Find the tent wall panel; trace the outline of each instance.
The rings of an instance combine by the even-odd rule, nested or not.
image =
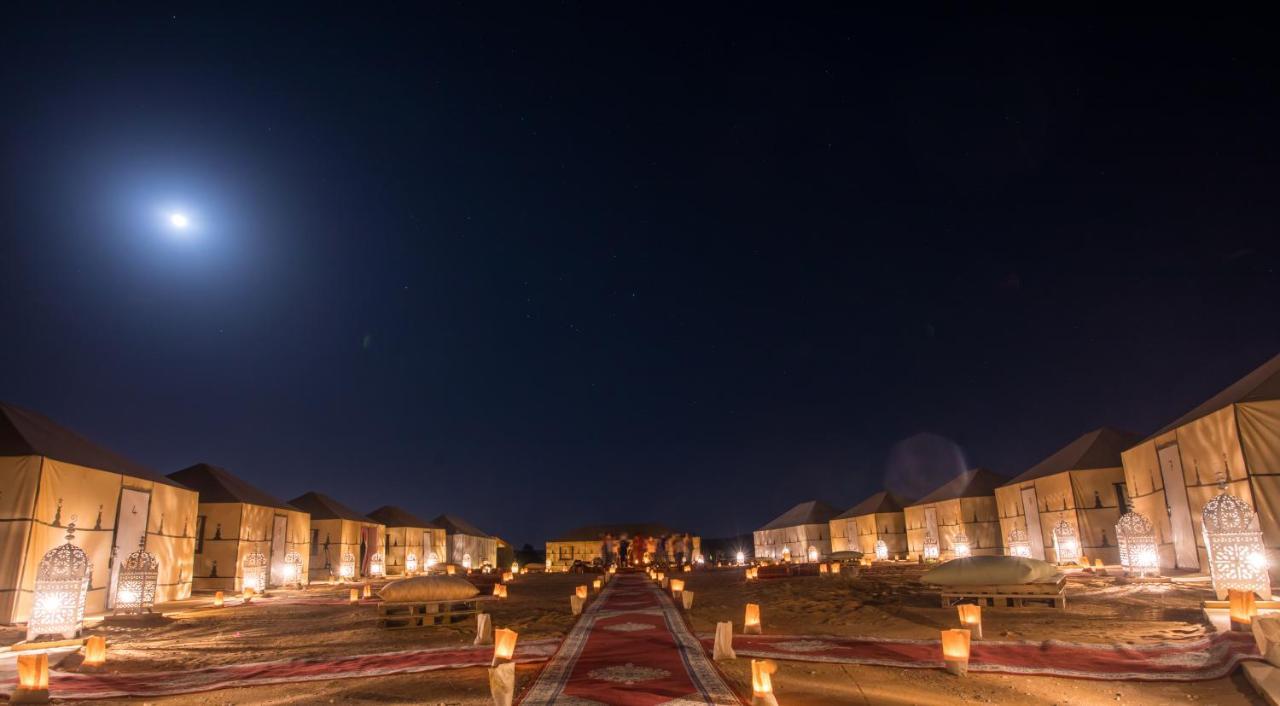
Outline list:
[[[19,593],[24,581],[24,572],[28,565],[27,553],[40,478],[41,458],[37,456],[17,456],[13,457],[0,457],[0,556],[3,560],[0,564],[0,622],[11,623],[21,620],[17,612]]]
[[[1162,567],[1171,567],[1175,564],[1171,530],[1167,514],[1156,448],[1176,441],[1176,433],[1166,432],[1121,453],[1125,480],[1132,502],[1133,509],[1142,514],[1153,523]]]
[[[1271,400],[1236,405],[1237,423],[1240,440],[1248,471],[1254,475],[1280,474],[1280,400]],[[1274,516],[1270,521],[1275,522]]]
[[[0,623],[10,624],[26,618],[19,618],[16,613],[23,578],[22,572],[26,564],[26,553],[33,522],[26,520],[7,520],[0,523],[0,557],[5,558],[0,564]]]
[[[197,514],[205,518],[204,535],[200,554],[195,555],[193,590],[204,591],[222,590],[232,592],[241,589],[240,581],[239,541],[242,512],[241,503],[199,503]]]
[[[820,524],[809,524],[764,530],[754,531],[755,554],[756,558],[772,558],[778,560],[782,558],[784,550],[789,550],[792,562],[804,562],[808,560],[808,547],[816,548],[820,560],[825,559],[831,555],[830,525],[828,521]]]
[[[884,540],[891,556],[906,554],[908,550],[904,513],[894,513],[879,513],[856,516],[850,519],[854,533],[850,549],[874,557],[876,541]]]
[[[198,510],[198,494],[192,491],[162,483],[154,483],[151,488],[152,494],[151,510],[148,525],[148,550],[157,556],[159,567],[156,601],[160,602],[185,599],[191,596],[195,521]]]
[[[482,537],[460,534],[453,534],[448,537],[449,562],[461,566],[465,556],[470,555],[472,568],[477,569],[486,564],[496,567],[496,539],[489,537]]]
[[[411,550],[417,558],[419,571],[425,570],[427,554],[424,545],[424,533],[428,532],[427,528],[413,527],[387,527],[385,531],[384,544],[388,545],[385,550],[386,568],[388,575],[400,575],[404,573],[407,555]],[[391,540],[388,544],[387,537]]]
[[[855,551],[861,551],[857,529],[857,522],[855,516],[845,518],[834,518],[829,521],[829,533],[832,552]]]

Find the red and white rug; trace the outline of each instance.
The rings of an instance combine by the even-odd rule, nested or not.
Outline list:
[[[615,577],[586,609],[555,655],[546,663],[537,679],[519,701],[523,706],[598,706],[604,704],[616,706],[741,706],[742,702],[732,690],[688,626],[683,615],[667,595],[642,575],[622,574]]]
[[[1261,660],[1251,633],[1218,633],[1196,641],[1143,645],[1093,644],[1052,641],[974,641],[971,646],[970,671],[1080,678],[1100,680],[1191,681],[1216,679],[1230,674],[1242,660]],[[734,635],[734,649],[737,656],[793,661],[872,665],[906,668],[942,668],[941,648],[938,640],[916,640],[780,635],[750,636]],[[711,636],[703,636],[705,645],[712,645]]]

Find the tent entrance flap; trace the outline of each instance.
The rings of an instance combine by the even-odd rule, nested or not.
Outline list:
[[[115,608],[117,579],[122,564],[127,556],[138,549],[140,539],[144,536],[147,530],[149,509],[151,497],[151,493],[122,487],[118,509],[118,514],[110,561],[111,565],[107,609]]]
[[[1162,473],[1165,499],[1169,514],[1175,548],[1176,568],[1194,570],[1199,568],[1197,546],[1194,534],[1182,464],[1177,442],[1158,449],[1158,458]]]
[[[929,507],[925,509],[925,517],[927,530],[935,541],[940,541],[938,530],[937,512],[935,507]]]
[[[270,563],[271,585],[280,586],[285,583],[284,572],[284,562],[286,551],[287,523],[287,517],[283,515],[273,515],[273,529],[270,550]]]
[[[1021,489],[1021,496],[1024,513],[1026,520],[1026,529],[1032,555],[1035,559],[1045,560],[1045,550],[1039,512],[1039,505],[1035,487]]]

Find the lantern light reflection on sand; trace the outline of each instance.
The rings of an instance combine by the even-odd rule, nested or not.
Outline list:
[[[1019,528],[1014,528],[1009,534],[1007,539],[1010,556],[1016,557],[1031,558],[1032,556],[1030,545],[1027,532]]]
[[[1116,526],[1116,535],[1123,567],[1126,571],[1140,575],[1157,575],[1159,571],[1159,556],[1153,526],[1145,516],[1135,511],[1130,511],[1121,517]]]
[[[1056,557],[1059,564],[1075,563],[1081,554],[1080,545],[1075,528],[1065,520],[1061,520],[1053,527],[1053,537]]]
[[[971,556],[971,548],[970,541],[966,534],[962,531],[958,534],[952,537],[952,547],[955,558],[966,558]]]
[[[969,629],[950,629],[941,631],[941,643],[944,663],[947,671],[961,677],[967,673],[970,653],[970,643],[971,637]]]
[[[75,639],[82,629],[85,604],[90,578],[91,567],[85,552],[73,544],[75,526],[74,517],[67,527],[66,542],[46,552],[40,562],[37,569],[32,610],[28,621],[27,640],[32,641],[44,634],[58,634],[64,639]]]
[[[749,603],[745,605],[744,620],[744,626],[743,630],[744,634],[761,634],[762,627],[761,620],[760,605],[753,603]]]
[[[874,552],[876,560],[884,561],[889,559],[889,553],[887,543],[883,540],[877,540],[875,544]]]
[[[981,610],[982,606],[978,604],[962,604],[957,605],[959,621],[962,627],[969,629],[973,639],[982,639],[982,627]]]
[[[927,561],[939,559],[939,546],[937,540],[930,532],[926,532],[923,542],[923,551],[922,556]]]
[[[1202,528],[1208,555],[1213,586],[1220,600],[1231,590],[1255,592],[1264,598],[1270,598],[1271,590],[1265,546],[1257,515],[1248,503],[1226,492],[1226,483],[1224,475],[1219,482],[1220,492],[1205,505],[1202,514]]]
[[[17,657],[18,686],[11,696],[9,703],[15,704],[26,703],[48,703],[49,693],[48,653],[22,654]]]

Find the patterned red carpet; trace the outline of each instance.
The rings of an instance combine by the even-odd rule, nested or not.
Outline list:
[[[1251,633],[1219,633],[1211,637],[1189,642],[1140,645],[1082,644],[1053,641],[1037,642],[973,641],[971,651],[970,671],[1081,678],[1103,680],[1194,681],[1220,678],[1232,672],[1241,660],[1261,659]],[[734,636],[736,656],[798,661],[875,665],[903,668],[942,668],[941,649],[937,640],[926,640],[785,636]],[[704,641],[709,647],[713,642],[705,636]]]
[[[688,627],[680,611],[663,591],[642,575],[621,574],[608,584],[598,598],[585,609],[581,618],[521,700],[523,706],[597,706],[603,704],[619,706],[650,706],[741,705],[740,701]]]

